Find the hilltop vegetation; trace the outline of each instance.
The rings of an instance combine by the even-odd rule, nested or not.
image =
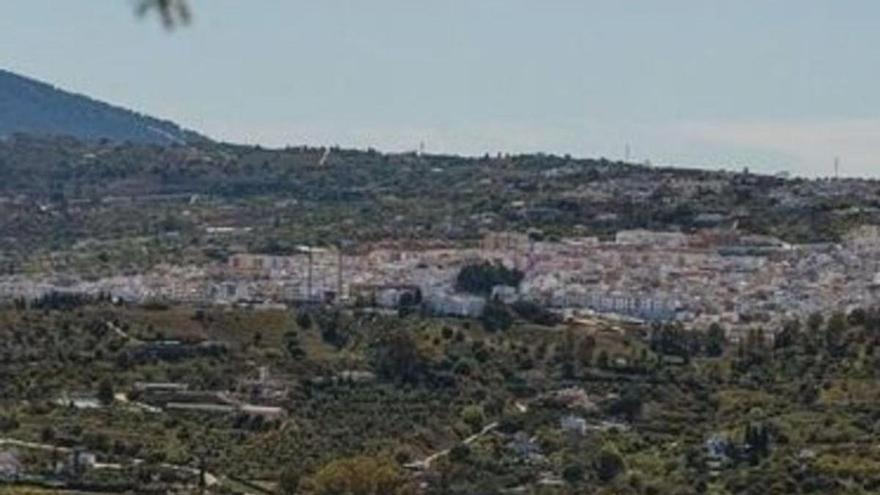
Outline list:
[[[78,262],[91,267],[107,263],[114,269],[130,270],[169,259],[197,262],[224,256],[232,243],[257,252],[283,255],[303,243],[334,245],[341,242],[436,240],[473,243],[483,230],[514,230],[546,237],[593,235],[608,236],[621,229],[690,230],[708,227],[737,227],[747,232],[775,235],[792,242],[836,241],[853,226],[880,221],[877,184],[872,181],[806,181],[738,173],[656,168],[607,161],[540,155],[469,158],[435,155],[396,154],[336,149],[294,148],[275,150],[207,143],[192,147],[163,147],[79,142],[67,139],[38,139],[19,136],[0,143],[0,243],[4,252],[29,256],[69,250],[79,241],[103,244],[106,261],[91,259]],[[210,226],[231,228],[223,238],[208,233]],[[54,266],[75,265],[78,261],[55,255]],[[120,251],[131,265],[120,265],[114,258]],[[71,250],[67,258],[80,256]]]
[[[490,301],[480,320],[429,318],[413,299],[399,312],[337,307],[195,307],[155,301],[142,305],[117,304],[105,297],[51,294],[37,301],[17,300],[0,309],[0,442],[13,443],[36,494],[62,486],[88,492],[190,492],[200,485],[216,493],[405,494],[533,493],[537,494],[876,493],[878,396],[878,315],[869,308],[754,330],[739,342],[728,342],[720,325],[702,334],[674,324],[656,327],[596,320],[570,322],[536,303]],[[707,227],[776,235],[793,242],[837,241],[851,226],[878,221],[878,184],[871,181],[805,181],[741,173],[651,168],[639,165],[543,155],[470,158],[315,148],[266,149],[210,143],[168,147],[18,136],[0,142],[0,268],[6,273],[79,273],[92,277],[135,273],[162,263],[205,265],[241,251],[288,255],[301,244],[341,244],[346,250],[381,242],[475,244],[482,230],[523,232],[533,239],[612,235],[620,229],[696,230]],[[466,265],[456,283],[460,291],[488,295],[496,285],[518,285],[523,273],[495,264]],[[84,449],[100,461],[88,471],[66,458]]]

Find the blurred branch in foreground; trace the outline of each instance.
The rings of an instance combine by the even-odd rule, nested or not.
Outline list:
[[[182,24],[188,24],[192,18],[192,13],[186,0],[138,0],[136,11],[138,15],[142,17],[154,11],[158,12],[164,26],[169,29]]]

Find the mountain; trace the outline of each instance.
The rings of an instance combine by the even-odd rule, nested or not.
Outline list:
[[[68,92],[47,84],[0,69],[0,137],[19,133],[41,135],[64,135],[89,140],[108,139],[113,141],[168,145],[194,143],[208,139],[192,131],[186,130],[171,122],[154,118],[92,99],[88,97]]]

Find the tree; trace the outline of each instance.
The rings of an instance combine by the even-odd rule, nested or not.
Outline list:
[[[842,313],[835,313],[829,319],[826,326],[826,346],[829,353],[834,356],[840,356],[846,350],[845,334],[848,328],[848,324],[846,316]]]
[[[596,362],[596,366],[601,369],[608,369],[610,366],[610,357],[606,350],[602,349],[599,353]]]
[[[104,405],[109,405],[113,403],[115,395],[113,385],[109,378],[103,378],[99,384],[97,395],[98,400]]]
[[[593,464],[597,477],[603,482],[607,483],[613,480],[626,469],[625,463],[620,454],[615,451],[608,449],[603,449],[596,458]]]
[[[449,460],[455,463],[464,463],[469,458],[471,454],[471,450],[469,446],[463,443],[459,443],[452,448],[449,453]]]
[[[865,325],[868,319],[868,313],[865,309],[861,308],[854,308],[847,317],[848,323],[852,326],[861,326]]]
[[[593,360],[593,356],[595,352],[596,344],[596,338],[592,335],[588,335],[580,339],[577,346],[576,353],[576,358],[583,367],[589,367]]]
[[[404,291],[400,298],[398,305],[398,313],[399,317],[403,318],[413,313],[418,307],[422,303],[423,297],[420,289],[416,289],[415,291]]]
[[[786,349],[795,346],[801,338],[800,324],[799,320],[795,319],[783,323],[783,328],[774,338],[774,349]]]
[[[285,347],[289,355],[296,360],[303,358],[306,354],[302,348],[300,342],[298,332],[291,330],[285,333],[284,338]]]
[[[713,323],[708,329],[706,337],[706,353],[711,357],[719,357],[723,355],[724,349],[726,343],[725,330],[717,323]]]
[[[807,323],[807,327],[811,334],[814,334],[820,331],[823,323],[824,319],[821,313],[816,312],[811,314],[808,318]]]
[[[611,406],[610,409],[611,414],[622,416],[631,422],[637,419],[642,415],[643,403],[640,390],[634,386],[629,386]]]
[[[12,414],[8,414],[4,415],[0,415],[0,432],[6,433],[7,432],[13,431],[19,428],[20,424],[17,418]]]
[[[301,477],[301,469],[291,466],[283,470],[280,477],[279,484],[280,491],[284,495],[295,495],[298,493]]]
[[[42,428],[40,435],[40,441],[45,444],[46,443],[53,443],[56,438],[56,432],[52,427],[47,425]]]
[[[562,378],[568,380],[575,378],[577,370],[576,352],[577,348],[577,336],[573,328],[569,327],[566,331],[564,335],[562,344],[557,351],[557,359],[560,363]]]
[[[402,493],[406,486],[406,479],[393,462],[387,459],[364,456],[342,459],[333,461],[323,467],[314,475],[304,482],[313,495],[393,495]]]
[[[379,375],[387,379],[403,383],[418,383],[423,377],[426,371],[427,358],[411,333],[400,329],[387,329],[380,334],[373,345],[373,363]]]
[[[340,349],[346,346],[350,338],[348,324],[349,323],[342,313],[338,310],[327,310],[316,313],[316,320],[318,329],[320,330],[322,339],[326,342]]]
[[[296,322],[299,327],[304,330],[309,330],[312,326],[312,319],[308,312],[302,312],[296,315]]]
[[[745,340],[740,342],[738,350],[738,358],[736,364],[741,370],[748,370],[754,366],[761,366],[769,362],[770,355],[764,331],[761,327],[753,328],[748,330]]]
[[[502,302],[493,300],[487,303],[481,318],[484,328],[489,332],[504,331],[509,329],[513,324],[514,319],[509,310]]]
[[[807,378],[800,384],[798,392],[801,403],[805,405],[813,405],[820,398],[820,389],[811,379]]]
[[[496,263],[482,262],[483,263],[469,264],[464,266],[459,273],[456,280],[456,290],[473,294],[488,296],[494,287],[500,285],[511,286],[518,287],[525,275],[517,269],[509,269],[500,263]]]
[[[693,332],[685,330],[680,324],[673,324],[671,325],[658,325],[653,329],[650,342],[651,348],[656,353],[680,357],[685,361],[689,360],[694,353],[699,350],[699,337]]]
[[[770,437],[768,429],[765,425],[757,423],[749,423],[746,427],[744,438],[744,442],[752,462],[757,463],[760,459],[764,458],[769,454],[770,444]]]

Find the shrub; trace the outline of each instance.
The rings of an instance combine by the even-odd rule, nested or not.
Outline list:
[[[485,421],[485,415],[483,407],[478,405],[471,405],[463,408],[461,415],[461,419],[471,428],[472,432],[476,432],[481,429]]]

